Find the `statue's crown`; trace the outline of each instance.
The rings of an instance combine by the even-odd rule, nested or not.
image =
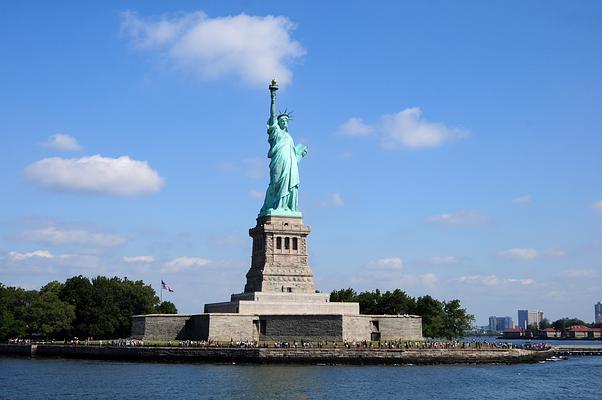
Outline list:
[[[288,120],[292,120],[292,112],[285,109],[285,111],[283,112],[280,111],[277,117],[278,120],[281,117],[286,116]]]

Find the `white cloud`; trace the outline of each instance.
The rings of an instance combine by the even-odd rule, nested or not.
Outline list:
[[[403,267],[403,262],[401,258],[397,257],[391,258],[385,258],[372,261],[368,262],[368,267],[372,269],[376,269],[401,270]]]
[[[222,246],[235,246],[240,245],[244,243],[243,238],[237,235],[234,235],[230,234],[232,235],[214,236],[209,239],[209,243],[213,245]]]
[[[536,258],[539,256],[539,252],[537,250],[530,248],[514,248],[507,250],[498,252],[498,256],[501,258],[516,260],[531,260]]]
[[[457,281],[463,283],[473,284],[477,284],[487,286],[495,286],[499,284],[500,280],[497,276],[485,276],[475,275],[473,276],[463,276],[458,278]]]
[[[26,177],[34,184],[44,189],[63,191],[70,191],[125,196],[139,196],[159,191],[164,183],[164,179],[144,161],[133,160],[126,156],[111,158],[95,155],[76,159],[65,159],[56,157],[43,159],[33,163],[26,167],[25,172]]]
[[[434,123],[421,119],[422,110],[416,106],[412,108],[407,108],[395,114],[387,115],[383,116],[383,133],[382,142],[384,147],[394,149],[403,147],[413,149],[418,149],[432,147],[437,147],[451,140],[462,137],[467,135],[467,131],[460,128],[448,128],[444,123]]]
[[[18,263],[18,272],[54,273],[58,271],[58,266],[62,269],[73,270],[98,268],[100,264],[100,257],[95,255],[81,254],[64,254],[54,255],[46,250],[38,250],[33,252],[23,253],[12,251],[8,253],[8,260],[14,263]]]
[[[216,169],[225,174],[232,174],[234,173],[241,174],[248,178],[253,180],[262,179],[268,175],[268,167],[269,163],[268,159],[256,157],[254,158],[246,158],[236,162],[230,161],[223,161],[216,164]]]
[[[62,229],[55,227],[47,227],[26,232],[21,235],[22,239],[32,241],[50,243],[55,245],[76,244],[89,244],[106,247],[121,245],[127,242],[127,238],[117,234],[112,234],[92,232],[81,229]]]
[[[42,144],[51,149],[63,151],[81,151],[82,147],[75,138],[67,134],[62,133],[58,133],[49,137],[47,141]]]
[[[422,110],[418,107],[407,108],[395,114],[383,115],[378,124],[371,125],[363,122],[361,118],[355,117],[351,118],[341,125],[338,130],[339,133],[348,136],[366,136],[376,132],[381,139],[381,143],[384,148],[391,149],[406,148],[416,150],[426,148],[438,147],[448,142],[465,137],[469,135],[468,131],[460,127],[450,128],[442,123],[432,123],[422,118]]]
[[[233,16],[210,18],[202,11],[151,19],[142,18],[130,11],[122,13],[122,30],[139,48],[149,50],[158,49],[166,59],[197,74],[204,79],[214,79],[234,75],[248,83],[266,85],[275,76],[281,84],[289,84],[292,80],[291,63],[301,58],[307,51],[289,35],[296,26],[286,17],[237,15]]]
[[[533,284],[534,280],[530,278],[523,279],[511,278],[504,278],[493,275],[486,276],[478,275],[471,276],[463,276],[455,280],[461,283],[472,284],[491,287],[505,285],[511,285],[528,286]]]
[[[387,290],[402,287],[409,287],[434,289],[439,282],[438,276],[431,272],[426,273],[421,275],[407,274],[403,272],[403,261],[399,258],[389,258],[387,259],[376,260],[369,263],[364,271],[351,277],[351,281],[354,285],[363,286],[379,287],[383,290]]]
[[[321,206],[323,207],[336,208],[344,206],[344,201],[341,194],[337,192],[333,192],[333,193],[328,194],[326,198],[322,201]]]
[[[597,202],[593,204],[592,203],[592,208],[596,211],[600,213],[602,213],[602,200]]]
[[[460,261],[458,257],[454,256],[437,256],[433,257],[429,260],[431,264],[440,265],[447,265],[456,264]]]
[[[559,249],[549,249],[541,251],[541,254],[546,257],[555,258],[563,257],[566,255],[566,251]]]
[[[362,118],[352,117],[347,121],[340,126],[338,130],[341,134],[348,136],[366,136],[371,134],[375,131],[373,127],[363,122]]]
[[[453,213],[442,214],[433,216],[427,219],[427,222],[438,224],[446,225],[452,227],[477,227],[484,224],[487,220],[485,216],[475,211],[462,210],[457,212]]]
[[[152,256],[123,256],[123,261],[127,263],[151,263],[155,261],[155,258]]]
[[[160,272],[174,273],[196,266],[204,266],[208,265],[211,261],[206,259],[195,257],[180,257],[164,264],[164,268]]]
[[[260,191],[256,190],[250,190],[249,192],[249,196],[254,199],[262,199],[264,196],[265,192]]]
[[[32,258],[45,258],[50,259],[54,257],[49,251],[45,250],[37,250],[30,252],[26,253],[22,253],[11,251],[8,254],[8,258],[12,261],[21,261]]]
[[[227,174],[236,172],[238,168],[237,167],[235,163],[230,161],[220,161],[216,166],[217,170],[218,170],[222,173],[223,173]]]
[[[534,280],[530,278],[523,279],[511,278],[503,278],[502,281],[503,284],[515,284],[524,286],[528,286],[534,283]]]
[[[423,285],[427,287],[432,289],[432,288],[436,287],[436,286],[438,282],[438,277],[433,273],[427,273],[420,276],[420,280]]]
[[[517,204],[527,204],[531,203],[532,199],[532,196],[530,195],[525,195],[517,197],[516,197],[512,199],[512,203]]]
[[[100,266],[100,257],[95,255],[79,254],[62,254],[57,257],[60,266],[75,269],[98,269]]]
[[[600,276],[602,276],[602,273],[599,271],[591,269],[570,269],[572,270],[568,270],[564,271],[562,275],[571,278],[596,278]]]

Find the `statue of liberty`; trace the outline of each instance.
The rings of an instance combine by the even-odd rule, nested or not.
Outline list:
[[[307,153],[307,146],[299,144],[295,146],[292,136],[288,133],[288,123],[291,118],[290,112],[285,111],[276,116],[276,108],[275,101],[278,88],[276,80],[272,80],[269,88],[271,96],[270,116],[267,123],[268,140],[270,147],[268,153],[270,173],[270,181],[267,189],[263,206],[258,216],[276,215],[285,216],[301,216],[298,205],[298,191],[300,182],[298,164]]]

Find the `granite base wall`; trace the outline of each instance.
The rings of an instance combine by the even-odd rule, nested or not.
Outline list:
[[[405,315],[400,316],[378,315],[344,315],[340,314],[326,315],[322,314],[312,315],[305,314],[293,315],[284,315],[280,314],[270,315],[223,313],[204,314],[150,315],[134,316],[132,320],[132,337],[149,340],[211,340],[215,341],[246,340],[286,341],[301,340],[313,341],[370,340],[422,340],[421,317]]]
[[[137,338],[149,340],[174,340],[172,339],[182,340],[187,339],[191,332],[187,332],[186,326],[187,322],[191,319],[192,315],[188,314],[151,314],[147,315],[132,316],[132,323],[131,336]]]
[[[203,340],[221,341],[219,342],[234,340],[234,341],[241,340],[245,341],[258,340],[259,336],[258,330],[254,321],[258,321],[259,317],[255,315],[233,314],[205,314],[208,319],[208,334]]]
[[[379,327],[381,336],[381,340],[422,340],[422,318],[418,316],[408,315],[392,316],[386,315],[376,317],[379,322]]]
[[[422,340],[422,326],[421,317],[410,315],[343,315],[343,336],[345,340],[393,340],[397,341],[402,340]]]
[[[259,317],[260,327],[260,340],[275,341],[299,341],[303,340],[322,341],[341,341],[343,337],[342,323],[343,319],[343,315],[268,315]]]

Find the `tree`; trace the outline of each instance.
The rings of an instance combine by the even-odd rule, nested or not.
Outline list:
[[[396,289],[392,292],[387,291],[383,294],[380,300],[379,310],[379,314],[399,315],[412,313],[415,307],[415,300],[400,289]]]
[[[62,300],[75,307],[75,319],[68,333],[72,336],[85,337],[89,335],[89,327],[95,317],[95,313],[93,299],[93,290],[91,281],[86,277],[80,275],[67,279],[61,291],[59,296]]]
[[[357,294],[354,289],[350,288],[345,289],[333,290],[330,294],[330,302],[357,302]]]
[[[131,328],[131,319],[133,315],[154,313],[159,301],[153,288],[142,281],[133,281],[116,277],[111,278],[99,276],[92,280],[92,302],[93,308],[92,312],[94,317],[88,326],[87,335],[98,337],[123,337],[129,335]]]
[[[62,287],[61,283],[55,281],[48,284],[39,291],[32,290],[28,291],[18,288],[0,286],[0,338],[5,339],[11,337],[22,337],[28,335],[43,335],[47,337],[63,336],[70,328],[74,318],[74,307],[62,301],[58,295]]]
[[[572,326],[579,325],[585,325],[587,324],[583,321],[579,319],[573,318],[563,318],[553,322],[552,325],[553,328],[558,331],[564,331],[570,327]]]
[[[120,312],[120,288],[115,278],[110,278],[101,276],[92,279],[91,313],[93,317],[87,327],[86,336],[91,336],[101,338],[119,337],[118,333],[121,331],[120,322],[121,317]]]
[[[177,309],[175,305],[171,302],[167,301],[164,301],[157,307],[156,312],[159,314],[177,314]]]
[[[15,318],[23,322],[25,326],[26,335],[30,335],[34,333],[39,333],[36,329],[36,323],[34,315],[32,312],[32,307],[37,300],[38,292],[34,290],[27,291],[20,288],[15,288],[14,292],[15,297],[13,305],[13,314]]]
[[[466,309],[462,308],[458,299],[455,299],[448,302],[444,302],[444,310],[446,318],[446,328],[445,337],[451,338],[454,337],[460,337],[464,336],[464,332],[470,329],[474,320],[474,316],[468,313]]]
[[[19,318],[18,309],[21,301],[20,297],[26,292],[22,289],[11,287],[7,287],[0,283],[0,340],[4,340],[15,337],[24,337],[27,333],[27,325],[23,320]]]
[[[67,280],[61,291],[61,298],[70,304],[75,305],[75,322],[71,332],[73,336],[84,337],[90,336],[106,338],[115,337],[124,337],[129,335],[131,328],[131,319],[132,315],[155,313],[159,304],[159,299],[153,288],[142,281],[132,281],[126,278],[110,277],[99,276],[91,280],[81,275]]]
[[[381,298],[381,292],[377,289],[373,292],[368,292],[368,291],[360,293],[357,297],[357,301],[359,304],[360,309],[360,313],[365,314],[381,314],[380,306]]]
[[[539,322],[539,330],[543,330],[551,327],[552,326],[549,320],[545,318]]]
[[[470,329],[474,316],[468,313],[466,309],[461,307],[460,301],[456,299],[446,302],[439,301],[427,295],[415,299],[399,289],[382,293],[377,289],[371,292],[367,291],[358,294],[352,288],[331,291],[330,301],[358,302],[360,307],[360,313],[377,315],[382,314],[388,315],[417,314],[422,316],[423,328],[423,335],[429,337],[445,337],[449,338],[463,336],[465,331]]]
[[[431,337],[435,338],[448,336],[446,328],[447,323],[443,303],[433,298],[429,294],[418,298],[417,297],[415,313],[422,316],[423,328],[423,335],[427,337]]]
[[[67,332],[71,329],[75,316],[75,306],[62,301],[59,297],[55,287],[48,287],[48,284],[36,295],[32,303],[29,311],[30,315],[30,333],[40,333],[49,338],[64,337]]]
[[[104,338],[125,337],[129,335],[131,330],[131,317],[138,314],[163,313],[178,313],[175,305],[170,302],[159,303],[159,298],[152,287],[141,281],[132,281],[125,278],[99,276],[91,280],[80,275],[67,279],[65,283],[54,281],[48,283],[38,291],[9,287],[0,284],[0,339],[4,340],[10,337],[21,337],[34,334],[42,334],[51,338],[78,336],[82,338],[91,336]]]

